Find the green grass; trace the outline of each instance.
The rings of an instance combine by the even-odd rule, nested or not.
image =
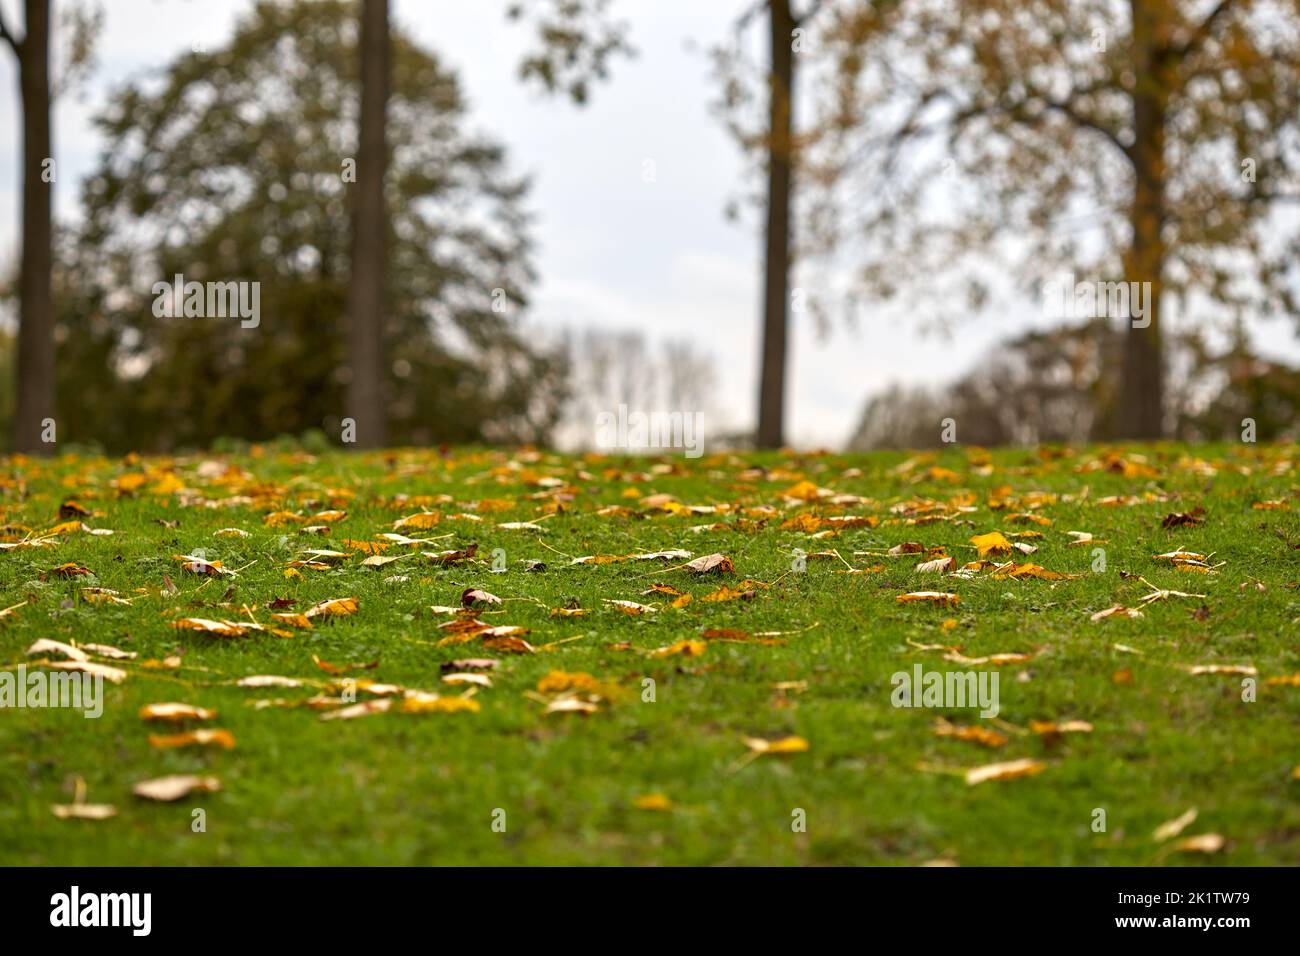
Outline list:
[[[28,602],[0,620],[0,665],[16,666],[37,638],[111,644],[138,654],[121,685],[108,685],[102,718],[51,708],[0,711],[0,864],[916,864],[941,858],[962,864],[1285,864],[1300,861],[1299,688],[1265,681],[1300,671],[1296,446],[1160,447],[1121,450],[996,451],[953,450],[899,472],[906,455],[598,459],[471,449],[312,456],[269,450],[225,458],[8,460],[2,467],[6,541],[54,527],[62,501],[76,498],[112,536],[63,533],[56,546],[0,552],[0,607]],[[310,709],[254,709],[254,699],[309,697],[316,689],[242,689],[229,682],[256,673],[329,680],[312,655],[337,664],[380,661],[359,676],[452,695],[463,690],[440,683],[440,664],[467,656],[501,658],[477,713],[383,714],[324,722]],[[966,656],[1036,651],[1034,659],[1001,667],[1002,749],[932,734],[935,718],[989,727],[973,710],[893,708],[891,675],[920,663],[928,669],[964,669],[914,644],[959,645]],[[973,534],[1042,531],[1032,563],[1077,576],[1061,581],[935,577],[912,570],[920,558],[857,554],[916,540],[970,562]],[[351,557],[333,570],[284,574],[302,547],[355,551],[343,539],[370,540],[422,505],[442,513],[432,551],[478,543],[480,562],[442,568],[416,555],[376,570]],[[534,655],[486,651],[479,641],[443,648],[433,605],[454,605],[470,585],[506,599],[481,620],[527,627]],[[267,604],[288,597],[301,612],[318,600],[356,596],[360,611],[282,636],[218,638],[169,626],[177,616],[269,621]],[[165,700],[215,707],[238,747],[154,750],[138,708]],[[595,715],[550,714],[529,694],[550,671],[585,672],[624,689]],[[736,575],[696,577],[672,561],[570,566],[568,557],[678,548],[730,556]],[[131,796],[134,782],[171,773],[215,774],[224,790],[162,805]],[[1150,838],[1153,828],[1193,806],[1200,815],[1182,836],[1219,832],[1228,842],[1218,855],[1179,852]],[[777,644],[709,642],[702,656],[648,654],[709,628],[787,632]],[[881,523],[818,540],[780,525],[800,513],[874,515]],[[776,506],[774,517],[645,513],[638,499],[655,492],[691,505]],[[1028,757],[1047,763],[1037,776],[971,785],[949,771]],[[271,511],[316,512],[333,506],[348,511],[327,536],[262,524]],[[55,819],[49,805],[67,802],[79,775],[91,801],[115,804],[118,816],[99,822]],[[1141,619],[1088,620],[1115,602],[1134,607],[1149,588],[1138,580],[1208,596],[1150,603]],[[802,479],[867,502],[790,506],[780,494]],[[743,737],[805,737],[808,752],[748,760]],[[1213,555],[1216,574],[1179,573],[1151,557],[1178,547]],[[171,557],[200,549],[240,574],[231,580],[193,576]],[[1258,700],[1243,702],[1242,676],[1187,673],[1193,664],[1255,665]],[[772,584],[749,600],[702,604],[700,596],[748,577]],[[1054,737],[1014,732],[1034,720],[1088,720],[1095,731]],[[944,520],[911,525],[892,507],[913,499],[941,502]],[[957,608],[897,603],[897,595],[922,589],[959,593]],[[838,558],[810,558],[805,574],[791,571],[793,550],[837,550],[852,566],[884,570],[852,575]],[[1094,571],[1092,547],[1068,547],[1072,529],[1105,539],[1106,571]],[[697,597],[682,610],[641,591],[663,582]],[[1033,511],[1052,524],[1013,523],[1031,491],[1055,495]],[[1162,516],[1204,506],[1204,524],[1162,530]],[[601,603],[610,598],[660,605],[659,612],[633,618]],[[85,603],[86,585],[117,589],[131,606]],[[565,506],[536,532],[496,526],[536,518],[552,500]],[[484,498],[512,502],[476,523],[456,516]],[[658,792],[672,799],[668,813],[636,808],[635,798]],[[95,576],[66,580],[47,573],[71,561]],[[181,655],[180,670],[145,670],[140,661]],[[581,618],[550,615],[571,600],[588,610]],[[504,548],[509,571],[491,574],[491,551]],[[131,492],[113,482],[144,472],[145,484]],[[206,810],[207,832],[191,832],[194,807]],[[1107,495],[1137,495],[1138,504],[1105,506]],[[232,525],[252,533],[242,540],[212,535]],[[1093,832],[1094,808],[1106,810],[1107,832]],[[806,832],[791,832],[794,809],[806,812]],[[629,508],[631,516],[596,516],[610,504]],[[642,702],[643,679],[655,681],[655,702]],[[523,571],[522,559],[545,560],[545,572]],[[807,682],[802,692],[773,690],[783,681]],[[1261,511],[1254,503],[1281,499],[1291,507]],[[497,807],[506,811],[505,833],[491,827]],[[728,529],[691,533],[690,527],[717,521]],[[1150,470],[1124,476],[1123,459]]]

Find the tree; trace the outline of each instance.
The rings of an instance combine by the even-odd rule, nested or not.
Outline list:
[[[356,426],[356,445],[361,448],[380,448],[385,444],[387,414],[383,364],[385,315],[384,284],[386,269],[385,247],[388,218],[385,206],[384,183],[388,159],[386,144],[386,117],[391,59],[387,0],[362,0],[359,50],[361,81],[358,164],[352,215],[351,271],[348,304],[350,379],[348,390],[348,411]]]
[[[793,142],[795,77],[792,33],[796,25],[788,0],[768,0],[771,65],[768,96],[767,193],[765,239],[763,315],[760,378],[756,445],[761,448],[778,448],[783,444],[790,266],[790,201]]]
[[[791,297],[789,283],[794,258],[791,221],[793,179],[799,142],[795,127],[796,67],[794,53],[800,37],[822,4],[814,0],[798,15],[788,0],[752,0],[736,20],[733,43],[715,49],[714,54],[723,88],[721,111],[730,131],[745,150],[761,156],[766,182],[763,204],[765,212],[763,289],[760,365],[755,442],[761,448],[775,448],[783,445],[788,329]],[[565,90],[578,104],[587,101],[589,78],[607,76],[607,62],[613,54],[630,52],[621,29],[607,20],[608,0],[549,0],[537,22],[538,49],[523,61],[521,75],[537,81],[548,91]],[[750,82],[740,50],[744,34],[760,13],[767,12],[770,61],[761,81],[767,92],[765,120],[757,131],[749,128],[743,107],[748,106]],[[512,18],[522,17],[527,5],[517,3],[510,8]]]
[[[99,167],[82,185],[83,224],[60,255],[56,283],[62,330],[59,346],[60,403],[73,435],[92,435],[111,450],[201,447],[224,435],[259,440],[316,428],[337,436],[353,359],[347,348],[351,240],[346,229],[358,154],[359,68],[356,6],[339,0],[258,3],[238,24],[224,49],[182,55],[154,76],[117,91],[96,121],[105,141]],[[559,411],[562,362],[523,341],[516,320],[533,277],[524,181],[512,177],[500,145],[466,131],[465,106],[456,77],[431,53],[394,29],[387,131],[389,212],[384,231],[389,265],[383,288],[387,319],[388,437],[392,442],[544,441]],[[260,321],[209,314],[169,317],[175,275],[213,289],[229,281],[260,297]]]
[[[940,277],[958,275],[973,306],[987,298],[990,253],[1005,256],[1019,276],[1033,283],[1067,270],[1099,282],[1116,279],[1150,285],[1149,311],[1106,315],[1127,325],[1120,396],[1108,432],[1122,438],[1159,438],[1170,420],[1164,385],[1164,317],[1171,306],[1193,317],[1212,311],[1248,315],[1296,314],[1290,248],[1270,237],[1277,204],[1300,198],[1293,184],[1300,159],[1294,140],[1300,125],[1300,34],[1295,0],[1127,0],[885,0],[868,4],[839,3],[824,30],[829,78],[809,139],[809,178],[824,187],[810,227],[823,255],[857,243],[857,294],[885,299],[908,287],[955,299]],[[1091,233],[1061,226],[1083,219]]]
[[[50,36],[50,6],[48,0],[25,0],[24,35],[19,39],[9,30],[0,11],[0,36],[7,42],[17,59],[22,117],[22,249],[18,290],[20,298],[17,359],[17,400],[15,414],[15,450],[27,453],[46,453],[52,446],[41,439],[46,420],[54,418],[55,398],[53,322],[51,281],[52,269],[52,191],[51,100],[49,58]]]
[[[822,3],[815,0],[798,14],[788,0],[761,0],[747,9],[737,21],[732,45],[715,48],[714,57],[724,93],[718,106],[729,130],[745,152],[761,157],[766,189],[760,202],[764,212],[764,261],[758,411],[754,443],[761,448],[777,448],[783,444],[789,320],[791,301],[790,278],[796,256],[792,225],[792,191],[799,160],[800,137],[795,120],[798,52],[810,52],[813,44],[805,38]],[[760,84],[748,76],[742,49],[745,32],[756,15],[767,10],[769,61]],[[756,84],[766,89],[766,110],[763,122],[755,128],[746,115]]]

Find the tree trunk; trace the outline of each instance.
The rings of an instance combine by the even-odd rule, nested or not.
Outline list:
[[[1117,419],[1120,437],[1137,440],[1159,439],[1164,436],[1164,373],[1160,317],[1162,277],[1166,254],[1162,231],[1165,215],[1165,128],[1167,93],[1155,14],[1143,0],[1134,0],[1132,5],[1134,73],[1137,79],[1133,96],[1134,138],[1131,155],[1135,176],[1134,198],[1130,209],[1131,241],[1123,259],[1126,282],[1149,282],[1148,313],[1137,326],[1131,322],[1127,332]]]
[[[49,67],[49,35],[50,13],[48,0],[25,0],[25,35],[18,58],[23,128],[22,250],[19,283],[20,308],[19,313],[15,451],[38,454],[53,452],[55,446],[42,440],[46,420],[54,418],[54,351],[51,283],[52,231],[51,219],[53,175],[47,183],[43,178],[45,160],[52,157],[51,141]]]
[[[361,94],[359,144],[352,221],[351,270],[348,307],[351,380],[348,389],[348,414],[355,422],[355,444],[361,448],[379,448],[385,444],[387,412],[384,393],[383,343],[385,298],[387,217],[384,196],[384,183],[387,160],[385,124],[390,72],[390,45],[388,19],[388,0],[363,0],[360,45]]]
[[[792,33],[795,25],[788,0],[770,0],[771,67],[769,101],[768,188],[767,200],[764,301],[758,420],[756,442],[759,448],[779,448],[783,443],[783,426],[788,325],[790,249],[790,198],[792,155],[794,72]]]

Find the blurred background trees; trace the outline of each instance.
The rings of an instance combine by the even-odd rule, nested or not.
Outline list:
[[[1114,403],[1103,409],[1093,436],[1149,439],[1166,435],[1177,412],[1167,401],[1164,314],[1173,307],[1194,321],[1210,315],[1296,317],[1297,237],[1273,235],[1278,205],[1300,201],[1300,5],[1293,0],[901,0],[837,4],[823,23],[824,81],[805,147],[809,244],[816,253],[842,257],[851,249],[858,300],[876,302],[899,295],[979,306],[987,297],[994,257],[1032,287],[1066,272],[1082,281],[1150,282],[1152,304],[1147,325],[1106,316],[1127,328]]]
[[[826,329],[902,301],[906,323],[957,327],[989,306],[1001,282],[1038,297],[1046,280],[1150,282],[1155,297],[1147,326],[1112,314],[1078,322],[1038,313],[953,383],[874,390],[851,441],[861,447],[934,444],[942,418],[956,418],[961,442],[985,444],[1235,435],[1253,417],[1261,439],[1294,434],[1298,373],[1252,353],[1247,326],[1276,317],[1297,318],[1300,281],[1300,0],[737,0],[733,35],[714,48],[718,114],[751,163],[762,285],[756,427],[738,440],[772,448],[784,442],[789,323],[811,320]],[[389,21],[389,0],[258,0],[222,49],[189,53],[112,93],[97,123],[104,147],[98,169],[84,181],[76,223],[53,231],[45,180],[52,96],[89,61],[96,19],[70,1],[53,42],[69,51],[49,69],[48,0],[22,0],[27,30],[5,21],[3,38],[19,64],[24,137],[23,262],[2,293],[19,303],[16,331],[0,330],[1,416],[18,424],[18,448],[41,451],[40,424],[56,405],[61,438],[90,438],[109,450],[198,448],[226,435],[255,440],[318,429],[335,442],[351,416],[359,445],[582,439],[583,422],[611,405],[707,403],[714,365],[691,341],[658,342],[653,331],[542,333],[522,323],[535,278],[526,181],[512,174],[501,145],[470,130],[466,104],[452,70]],[[533,47],[516,67],[521,78],[582,105],[631,46],[615,0],[503,0],[502,11],[532,33]],[[250,330],[234,319],[156,317],[153,284],[184,280],[260,283],[262,322]]]
[[[346,328],[350,259],[348,160],[358,156],[358,21],[356,5],[333,0],[287,4],[260,2],[223,49],[181,56],[155,81],[128,86],[116,94],[99,122],[105,141],[100,168],[83,186],[84,222],[58,256],[60,415],[74,435],[94,435],[107,448],[169,449],[203,445],[220,436],[266,437],[318,428],[337,437],[345,391],[354,376]],[[557,418],[563,385],[560,357],[525,341],[510,316],[523,306],[532,276],[524,181],[510,175],[501,146],[465,129],[465,108],[455,77],[428,51],[394,30],[387,134],[390,162],[386,184],[388,265],[384,289],[383,393],[390,443],[540,440]],[[189,281],[236,279],[261,282],[261,325],[245,330],[236,319],[160,319],[153,315],[151,285],[177,274]]]

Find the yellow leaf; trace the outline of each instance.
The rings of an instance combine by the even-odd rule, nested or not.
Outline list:
[[[636,808],[644,810],[666,812],[673,808],[673,803],[667,796],[661,793],[652,793],[639,796],[634,799],[633,804]]]
[[[1091,733],[1094,729],[1091,723],[1080,720],[1072,720],[1061,722],[1031,720],[1028,727],[1033,733],[1045,736],[1049,735],[1071,733]]]
[[[781,494],[785,497],[805,501],[812,501],[824,496],[821,489],[811,481],[804,480],[797,483],[788,488]]]
[[[203,633],[224,637],[241,637],[248,634],[248,626],[239,623],[198,618],[182,618],[172,623],[172,628],[194,630]]]
[[[680,655],[695,657],[703,655],[707,648],[707,642],[698,640],[680,640],[668,646],[657,649],[651,652],[651,656],[658,657],[666,657]]]
[[[1011,542],[1001,533],[996,531],[972,537],[969,541],[977,547],[979,557],[983,558],[990,554],[1001,554],[1010,552],[1012,548]]]
[[[805,738],[797,736],[789,736],[775,740],[747,737],[743,738],[745,745],[753,752],[760,755],[773,754],[791,754],[809,751],[809,745]]]
[[[194,745],[213,745],[225,749],[233,749],[236,745],[233,735],[228,730],[203,728],[172,735],[150,735],[148,739],[151,746],[157,749],[169,749]]]
[[[991,729],[980,726],[958,726],[941,719],[933,728],[933,735],[943,737],[952,737],[959,740],[977,743],[990,748],[1002,747],[1008,743],[1009,738],[1005,735]]]
[[[444,713],[467,712],[476,713],[480,711],[480,705],[475,699],[457,696],[445,697],[434,695],[418,695],[407,698],[401,703],[399,710],[403,713]]]
[[[306,611],[304,616],[308,618],[320,616],[344,616],[356,613],[359,607],[359,600],[353,596],[348,598],[328,599],[313,606]]]
[[[406,528],[415,529],[427,529],[432,528],[439,524],[442,518],[441,513],[425,511],[409,515],[394,522],[394,531]]]

